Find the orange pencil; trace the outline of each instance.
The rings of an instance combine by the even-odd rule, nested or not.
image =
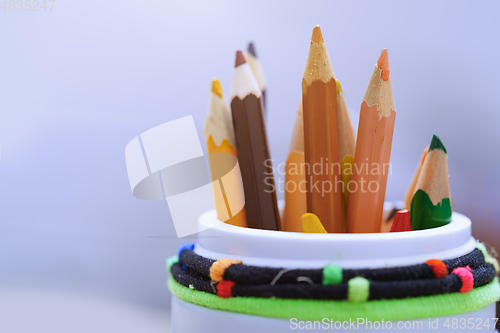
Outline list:
[[[245,209],[244,208],[239,212],[231,212],[227,196],[227,193],[240,196],[242,201],[243,193],[239,188],[235,188],[236,182],[233,184],[229,183],[223,184],[220,177],[224,175],[219,173],[224,169],[223,163],[227,165],[233,163],[228,159],[224,159],[223,155],[216,154],[230,154],[237,158],[237,153],[231,114],[227,103],[223,95],[223,89],[218,79],[213,79],[212,81],[209,105],[209,109],[205,124],[204,134],[207,141],[207,147],[209,155],[209,162],[212,179],[219,179],[218,184],[220,187],[214,185],[214,193],[216,209],[218,217],[221,221],[231,224],[246,227]]]
[[[383,49],[373,72],[361,106],[353,173],[347,218],[347,232],[356,233],[380,233],[388,172],[390,168],[390,157],[396,112],[394,104],[387,50]]]
[[[303,166],[305,162],[304,151],[303,113],[301,100],[298,109],[291,140],[288,157],[286,162],[285,171],[285,206],[283,224],[283,231],[302,232],[301,218],[307,211],[306,197],[305,174]]]
[[[316,26],[313,31],[302,82],[304,129],[304,146],[306,167],[307,201],[307,211],[316,215],[324,226],[327,232],[342,232],[342,200],[339,153],[339,142],[337,110],[337,90],[335,77],[321,32],[320,27]]]
[[[339,151],[341,170],[341,178],[343,183],[342,190],[342,204],[343,230],[345,233],[348,206],[349,202],[349,192],[347,187],[352,178],[352,170],[354,159],[356,140],[356,135],[352,121],[348,110],[343,91],[339,80],[336,80],[337,86],[337,103],[339,143]]]

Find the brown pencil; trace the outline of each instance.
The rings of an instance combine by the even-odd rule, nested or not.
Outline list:
[[[253,75],[249,65],[247,64],[241,51],[237,51],[231,93],[231,105],[237,150],[244,190],[247,227],[274,230],[279,230],[280,222],[280,217],[277,203],[273,171],[269,153],[263,114],[262,94]]]
[[[372,75],[361,106],[352,182],[347,219],[347,231],[353,233],[380,233],[388,172],[390,172],[390,157],[395,119],[396,114],[394,105],[387,50],[383,49]]]
[[[304,146],[306,167],[307,201],[307,211],[316,215],[324,226],[327,232],[342,232],[342,218],[341,187],[339,153],[339,145],[336,82],[331,64],[321,32],[320,27],[316,26],[313,31],[302,82],[304,129]]]

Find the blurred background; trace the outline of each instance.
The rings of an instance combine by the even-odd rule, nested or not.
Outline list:
[[[500,1],[409,1],[251,1],[247,2],[201,1],[49,1],[37,12],[24,1],[4,1],[0,10],[0,308],[0,332],[70,332],[168,332],[170,297],[165,262],[186,239],[177,239],[166,202],[142,201],[131,196],[123,151],[130,140],[146,130],[176,118],[192,114],[201,139],[212,77],[219,77],[228,96],[236,52],[253,40],[268,81],[268,137],[272,156],[278,164],[285,161],[295,115],[301,92],[301,80],[313,26],[320,23],[337,79],[341,81],[355,126],[364,91],[381,50],[388,47],[397,115],[391,160],[393,172],[388,181],[387,200],[401,200],[422,152],[434,133],[438,134],[448,150],[453,209],[472,218],[474,236],[500,249],[500,226],[496,208],[499,202],[500,122],[498,95],[500,88],[500,46],[498,42]]]

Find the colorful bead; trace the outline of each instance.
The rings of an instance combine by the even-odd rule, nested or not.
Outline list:
[[[461,278],[462,282],[462,286],[459,292],[464,293],[466,293],[473,289],[474,281],[472,271],[469,266],[465,266],[467,267],[461,267],[455,268],[452,272],[452,274],[456,274],[457,275]]]
[[[181,268],[184,270],[188,269],[187,268],[187,266],[180,260],[180,256],[183,251],[185,250],[189,250],[193,251],[195,246],[195,244],[193,243],[185,243],[179,248],[178,253],[179,263],[181,264]]]
[[[424,262],[431,267],[435,278],[437,279],[440,278],[447,276],[448,272],[446,264],[442,261],[437,259],[431,259]]]
[[[363,302],[368,300],[369,296],[370,282],[366,279],[360,276],[353,278],[348,281],[348,300],[352,302]]]
[[[336,265],[328,265],[323,268],[323,285],[333,285],[340,284],[343,280],[343,271],[341,267]]]
[[[235,260],[227,258],[222,258],[222,259],[215,261],[210,268],[210,276],[211,280],[218,282],[220,282],[223,280],[223,276],[226,269],[230,266],[234,264],[242,264],[242,260]]]
[[[232,288],[235,284],[236,283],[232,281],[222,280],[221,282],[217,284],[217,296],[223,298],[229,298],[233,297],[232,292]]]

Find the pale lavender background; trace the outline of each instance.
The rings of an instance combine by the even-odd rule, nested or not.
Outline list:
[[[268,80],[268,131],[272,157],[284,163],[301,88],[302,73],[313,25],[320,23],[337,78],[341,80],[353,118],[357,119],[361,99],[381,49],[388,48],[397,114],[392,157],[393,175],[389,178],[387,200],[401,199],[423,149],[436,132],[448,148],[454,209],[473,218],[475,236],[497,245],[500,228],[498,223],[500,114],[498,96],[500,89],[499,1],[434,1],[422,2],[376,1],[272,2],[265,1],[237,2],[201,1],[188,4],[181,1],[56,1],[52,12],[0,12],[0,290],[0,306],[21,318],[30,317],[34,310],[51,313],[36,331],[62,332],[58,307],[80,301],[81,295],[132,306],[156,313],[155,319],[138,321],[146,332],[161,331],[168,321],[169,295],[166,286],[165,260],[184,241],[176,239],[166,202],[139,201],[130,194],[124,159],[124,146],[138,134],[164,122],[192,114],[201,137],[211,78],[218,76],[228,94],[235,50],[254,40]],[[37,308],[12,308],[7,295],[32,297],[30,292],[58,300]],[[101,322],[114,320],[112,315],[93,318],[91,307],[82,305],[81,315],[85,322],[97,322],[91,330],[98,333]],[[14,325],[9,332],[31,331]],[[140,331],[128,324],[118,330]],[[156,319],[156,330],[148,326]]]

